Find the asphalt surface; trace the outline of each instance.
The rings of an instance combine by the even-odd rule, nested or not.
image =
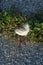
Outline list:
[[[0,65],[43,65],[43,45],[34,45],[30,43],[27,43],[27,45],[23,44],[27,42],[22,41],[22,43],[21,47],[19,47],[15,44],[17,43],[11,42],[9,40],[5,40],[4,36],[0,36]]]
[[[8,10],[12,11],[10,9],[11,7],[18,10],[18,11],[26,14],[30,16],[34,14],[33,13],[38,11],[41,10],[43,11],[43,0],[0,0],[0,9],[4,10]]]

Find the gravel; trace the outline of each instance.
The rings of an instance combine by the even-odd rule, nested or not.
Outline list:
[[[30,16],[31,16],[32,13],[32,16],[34,12],[41,10],[43,11],[43,0],[0,0],[0,8],[3,10],[9,10],[11,7],[12,5],[15,9],[16,7],[19,11],[24,13]]]
[[[40,45],[34,45],[30,43],[26,44],[28,45],[22,44],[21,47],[19,47],[16,45],[17,44],[13,42],[13,43],[8,40],[6,40],[5,41],[4,36],[0,36],[0,65],[43,65],[43,45],[38,46]]]

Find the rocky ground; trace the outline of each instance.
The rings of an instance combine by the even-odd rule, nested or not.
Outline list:
[[[33,16],[32,12],[33,13],[37,11],[42,10],[43,12],[43,0],[0,0],[0,8],[3,10],[8,10],[12,7],[11,6],[14,8],[16,8],[21,12],[26,13],[26,14],[31,16],[31,13]]]
[[[19,47],[15,44],[17,43],[11,42],[9,40],[5,40],[4,36],[0,36],[0,65],[43,65],[43,45],[34,45],[30,43],[26,43],[28,44],[26,46],[25,44],[26,42],[23,41],[21,47]]]

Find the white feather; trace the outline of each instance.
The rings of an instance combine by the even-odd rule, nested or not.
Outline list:
[[[15,33],[22,36],[26,36],[28,33],[30,29],[29,25],[28,24],[24,24],[23,27],[24,28],[16,29],[15,28]]]

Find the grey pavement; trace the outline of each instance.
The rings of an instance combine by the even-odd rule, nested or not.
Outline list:
[[[12,7],[11,6],[18,9],[19,11],[26,14],[30,16],[32,14],[33,16],[33,13],[38,11],[41,10],[43,11],[43,0],[0,0],[0,8],[3,10],[8,10]]]
[[[43,45],[34,45],[30,43],[26,44],[28,45],[22,44],[20,48],[16,45],[17,44],[13,42],[13,43],[8,40],[4,40],[6,39],[2,36],[0,36],[0,65],[43,65]]]

